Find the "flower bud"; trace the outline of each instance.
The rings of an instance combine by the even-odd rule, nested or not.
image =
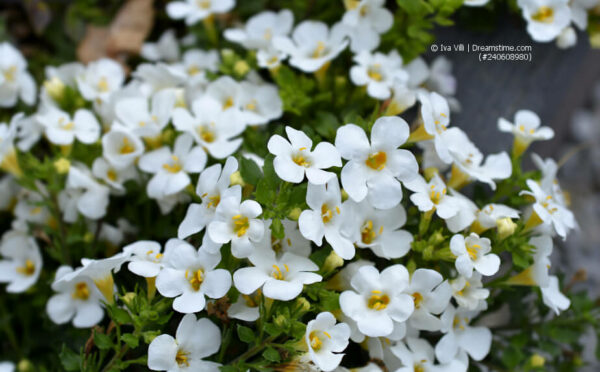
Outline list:
[[[250,69],[250,67],[247,62],[243,60],[238,60],[234,65],[234,71],[237,75],[242,76],[246,75]]]
[[[533,354],[530,359],[530,363],[532,367],[537,368],[543,367],[545,363],[545,358],[542,356],[536,353],[537,354]]]
[[[65,85],[58,77],[54,77],[45,81],[43,84],[47,94],[55,101],[61,101],[64,95]]]
[[[310,304],[308,300],[304,297],[300,297],[296,299],[296,306],[301,313],[304,313],[309,311],[310,309]]]
[[[274,318],[274,323],[279,327],[285,327],[288,321],[284,315],[280,314]]]
[[[511,236],[515,232],[517,225],[518,224],[514,223],[510,217],[504,217],[506,218],[501,218],[496,221],[498,237],[501,241],[509,236]]]
[[[239,171],[235,171],[237,172],[232,173],[230,177],[230,185],[239,185],[243,187],[245,184],[245,183]]]
[[[302,214],[302,209],[298,207],[297,207],[295,208],[294,208],[289,212],[287,217],[291,220],[296,221],[299,219],[301,212]]]
[[[22,359],[18,364],[17,367],[17,371],[20,372],[33,372],[36,370],[35,369],[34,365],[30,361],[26,359]]]
[[[70,166],[70,162],[67,158],[62,157],[53,163],[54,167],[56,170],[58,174],[65,174],[69,172]]]
[[[330,273],[332,272],[339,267],[343,266],[344,264],[344,260],[334,251],[332,251],[328,256],[325,261],[322,269],[323,273]]]
[[[133,302],[137,295],[135,292],[128,292],[123,297],[122,295],[121,300],[129,307],[133,306]]]

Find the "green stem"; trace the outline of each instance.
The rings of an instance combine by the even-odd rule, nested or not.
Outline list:
[[[264,340],[259,344],[253,347],[252,347],[229,363],[231,365],[233,365],[241,361],[244,361],[249,358],[257,354],[262,350],[276,338],[275,336],[270,336]]]

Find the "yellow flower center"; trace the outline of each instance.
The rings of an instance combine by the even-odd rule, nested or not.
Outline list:
[[[381,81],[383,80],[383,76],[381,72],[381,65],[379,64],[375,64],[369,68],[367,73],[370,78],[376,81]]]
[[[543,23],[552,23],[554,20],[554,9],[548,6],[543,6],[539,7],[536,13],[531,16],[533,20]]]
[[[223,110],[225,110],[229,108],[233,107],[234,104],[233,97],[229,96],[225,101],[223,105]]]
[[[421,364],[427,361],[423,360],[422,359],[421,363],[418,363],[417,362],[414,366],[414,372],[425,372],[425,369],[423,365]]]
[[[123,142],[120,149],[120,154],[124,155],[132,153],[135,151],[135,147],[134,146],[129,140],[127,137],[123,137]]]
[[[245,107],[248,110],[252,111],[256,111],[257,107],[256,105],[257,101],[253,99],[253,100],[246,104]]]
[[[266,29],[263,35],[263,38],[268,41],[272,39],[272,31],[269,27],[268,29]]]
[[[30,276],[34,274],[35,272],[35,265],[32,260],[27,259],[24,264],[23,266],[19,267],[16,268],[16,271],[21,274],[26,276]]]
[[[106,77],[101,77],[98,82],[97,85],[97,90],[100,92],[105,92],[109,91],[109,85],[107,80]]]
[[[39,206],[35,207],[30,210],[30,215],[38,215],[40,212],[41,214],[42,208]]]
[[[327,223],[330,222],[334,215],[332,210],[331,210],[327,204],[323,204],[321,208],[321,214],[323,223]],[[340,209],[336,205],[335,209],[337,214],[340,215]]]
[[[311,166],[310,165],[310,161],[307,160],[303,154],[303,151],[306,150],[306,147],[301,147],[303,148],[300,148],[298,153],[295,154],[292,158],[293,162],[300,166],[307,167]]]
[[[447,189],[445,188],[443,188],[441,192],[435,190],[435,186],[431,184],[430,189],[430,197],[431,201],[435,204],[439,204],[444,195],[447,193]]]
[[[385,152],[381,151],[369,155],[366,161],[365,162],[366,165],[371,168],[378,171],[382,170],[385,166],[387,161],[387,156]]]
[[[246,234],[246,233],[249,228],[249,221],[247,217],[239,214],[232,217],[233,223],[233,230],[236,234],[239,238],[240,237]]]
[[[200,287],[203,282],[203,271],[202,269],[198,269],[190,274],[189,270],[186,270],[185,274],[185,278],[187,279],[194,291],[199,291]]]
[[[189,367],[190,363],[189,365],[188,357],[189,353],[185,351],[180,349],[177,353],[175,359],[179,367],[183,367],[184,366]]]
[[[282,271],[278,265],[272,265],[273,269],[273,270],[271,274],[272,277],[278,280],[284,280],[285,276],[283,271]],[[286,273],[289,272],[289,268],[287,264],[283,264],[284,268]]]
[[[107,178],[113,182],[116,182],[117,178],[117,174],[115,170],[113,169],[109,169],[107,172]]]
[[[16,76],[17,68],[15,65],[13,65],[11,66],[3,72],[4,77],[7,81],[12,83],[13,82],[16,80]]]
[[[215,141],[216,137],[216,136],[213,130],[212,130],[207,126],[200,126],[196,129],[200,137],[203,141],[207,143],[211,143]]]
[[[377,235],[381,235],[383,231],[383,226],[380,226],[379,231],[375,231],[374,228],[372,220],[367,220],[363,226],[361,230],[361,241],[365,244],[370,244],[374,241],[377,236]]]
[[[67,120],[63,117],[61,117],[58,122],[60,128],[64,130],[72,130],[74,127],[74,122],[70,121],[65,121]]]
[[[88,287],[87,283],[83,282],[80,282],[75,285],[74,293],[73,291],[72,296],[74,299],[78,299],[84,301],[88,299],[90,295],[89,287]]]
[[[188,67],[187,72],[190,76],[193,76],[201,72],[201,69],[196,65],[192,65]]]
[[[309,335],[309,339],[311,348],[315,351],[316,351],[320,350],[323,344],[320,337],[318,336],[317,331],[312,331]],[[321,332],[327,337],[331,339],[331,335],[328,333],[324,331]]]
[[[476,260],[478,256],[479,251],[481,248],[481,246],[477,244],[472,244],[474,245],[467,245],[466,249],[468,253],[468,254],[472,260]]]
[[[371,292],[372,294],[369,299],[367,303],[367,306],[371,309],[377,310],[377,311],[385,309],[388,305],[390,301],[389,297],[385,294],[384,294],[379,290],[372,290]]]
[[[414,305],[416,309],[419,309],[423,300],[423,296],[418,292],[416,292],[412,294],[412,296],[414,301]]]
[[[179,172],[182,168],[182,166],[180,162],[178,157],[172,154],[171,158],[173,163],[171,164],[167,163],[163,164],[163,169],[167,170],[169,172],[174,174]]]
[[[312,54],[311,57],[317,59],[315,58],[319,58],[325,55],[327,51],[327,48],[325,43],[321,41],[318,41],[317,45]]]

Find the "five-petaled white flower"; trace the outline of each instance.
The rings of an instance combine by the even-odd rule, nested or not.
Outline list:
[[[58,200],[61,209],[63,213],[63,217],[66,222],[75,222],[79,213],[88,218],[96,220],[104,216],[106,212],[109,202],[110,189],[106,186],[99,183],[94,179],[90,171],[82,164],[74,164],[70,166],[66,182],[66,188],[60,192]]]
[[[395,207],[402,200],[402,189],[400,181],[406,182],[416,178],[418,171],[418,165],[414,155],[407,150],[398,148],[405,143],[409,135],[408,124],[402,119],[398,117],[382,117],[376,120],[371,130],[371,140],[370,143],[363,129],[353,124],[344,125],[337,130],[335,145],[343,158],[348,160],[341,172],[341,181],[345,190],[354,201],[359,202],[366,198],[373,207],[381,209],[387,209]]]
[[[27,72],[27,62],[21,53],[17,49],[7,42],[0,43],[0,107],[10,107],[15,106],[19,98],[28,105],[32,105],[35,101],[36,97],[36,85],[34,80],[29,72]]]
[[[554,138],[554,132],[551,127],[541,126],[541,121],[538,115],[532,111],[528,110],[520,110],[515,113],[514,124],[503,118],[498,118],[498,129],[503,132],[511,133],[515,136],[514,141],[514,148],[513,150],[516,156],[521,155],[533,141],[544,140],[548,140]]]
[[[76,78],[77,86],[82,96],[89,101],[93,100],[101,103],[107,101],[112,93],[120,89],[125,79],[125,74],[121,65],[111,59],[103,58],[87,65],[84,71],[79,74]]]
[[[571,11],[569,7],[569,0],[518,0],[517,5],[521,8],[523,16],[527,22],[527,31],[535,41],[542,42],[548,42],[558,37],[563,30],[568,26],[571,20]]]
[[[230,41],[237,43],[248,49],[253,50],[266,51],[272,47],[272,42],[275,37],[288,36],[293,26],[294,17],[292,12],[288,9],[283,9],[278,12],[268,11],[264,11],[249,18],[243,28],[225,30],[224,37]]]
[[[215,14],[225,13],[231,10],[235,5],[235,0],[185,0],[181,1],[173,1],[167,4],[166,12],[173,19],[185,19],[187,26],[196,24],[198,21],[206,19]]]
[[[468,359],[465,354],[460,354],[448,363],[435,365],[435,356],[433,347],[424,339],[412,337],[407,337],[405,340],[394,345],[391,349],[395,356],[400,359],[403,366],[395,371],[398,372],[466,372],[468,365]]]
[[[402,69],[402,58],[395,49],[386,55],[379,52],[372,54],[368,52],[364,51],[358,54],[353,58],[356,63],[350,70],[350,77],[353,83],[359,86],[367,86],[367,93],[372,97],[380,100],[384,100],[390,98],[393,87],[400,83],[406,84],[409,78],[408,73]]]
[[[119,100],[115,106],[115,113],[119,121],[133,133],[141,137],[155,137],[161,134],[162,129],[167,125],[170,119],[172,111],[175,105],[176,97],[174,90],[165,89],[153,94],[151,101],[151,108],[147,99],[144,97],[127,97]]]
[[[317,367],[323,371],[332,371],[338,367],[344,355],[342,352],[346,349],[350,335],[350,327],[344,323],[340,323],[336,324],[336,320],[332,313],[328,312],[321,312],[312,320],[307,323],[304,340],[308,347],[308,356]]]
[[[455,264],[456,268],[459,273],[467,278],[471,277],[474,270],[485,276],[489,276],[493,275],[499,270],[500,260],[496,254],[491,253],[491,241],[487,238],[481,238],[475,233],[471,233],[467,238],[460,234],[455,235],[451,238],[450,245],[451,252],[457,257]]]
[[[418,330],[437,331],[441,329],[441,320],[434,315],[442,313],[448,305],[453,292],[448,282],[444,280],[441,274],[434,270],[421,268],[412,273],[410,280],[410,285],[403,292],[411,295],[414,303],[414,311],[408,321],[408,325]]]
[[[36,118],[39,123],[44,127],[46,136],[51,143],[59,145],[69,145],[73,143],[75,139],[85,144],[91,144],[97,141],[100,135],[100,124],[94,115],[88,110],[84,109],[80,109],[76,111],[73,117],[61,110],[52,106],[47,106],[45,112],[38,114]]]
[[[103,156],[110,164],[119,169],[124,169],[134,164],[137,158],[143,154],[145,149],[144,144],[141,139],[125,127],[120,125],[113,125],[108,133],[104,134],[102,137]]]
[[[156,337],[151,343],[148,348],[148,369],[156,371],[178,372],[187,371],[218,372],[220,364],[202,359],[214,354],[219,350],[221,343],[221,333],[219,329],[212,321],[207,318],[196,319],[195,314],[187,314],[182,319],[177,328],[175,338],[166,334],[162,334]]]
[[[424,178],[419,175],[411,181],[405,182],[405,186],[414,193],[410,195],[410,200],[418,207],[420,211],[425,212],[433,213],[434,210],[440,218],[447,219],[453,217],[458,213],[460,205],[452,196],[448,194],[446,186],[440,176],[436,173],[428,183]]]
[[[9,231],[3,235],[0,245],[0,253],[3,259],[0,262],[0,283],[8,283],[6,290],[10,293],[18,293],[23,292],[35,284],[40,274],[42,267],[42,257],[38,246],[34,238],[29,236],[22,232],[16,231]]]
[[[309,182],[316,185],[321,185],[336,177],[335,173],[329,172],[323,170],[333,166],[338,167],[342,165],[341,159],[338,150],[331,144],[327,142],[321,142],[312,150],[312,140],[303,132],[287,126],[286,131],[289,141],[278,135],[271,136],[267,146],[270,153],[274,155],[273,166],[278,176],[285,181],[295,183],[300,183],[304,178],[305,173]]]
[[[350,47],[353,52],[370,51],[376,48],[380,42],[380,35],[388,31],[392,26],[394,21],[393,15],[385,6],[385,0],[355,0],[347,2],[349,6],[342,19],[343,24],[349,28],[348,34],[351,39],[351,43]]]

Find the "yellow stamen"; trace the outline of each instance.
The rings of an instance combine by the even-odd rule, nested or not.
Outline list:
[[[197,132],[200,137],[203,141],[207,143],[211,143],[215,141],[216,137],[215,133],[211,129],[206,126],[200,126],[197,128]]]
[[[223,105],[223,110],[225,110],[229,108],[233,107],[234,104],[233,97],[232,98],[231,96],[227,98]]]
[[[540,7],[539,7],[536,13],[531,16],[532,19],[538,22],[545,23],[552,23],[554,20],[554,9],[548,6],[542,6]]]
[[[271,275],[272,275],[272,277],[278,280],[284,280],[284,275],[278,265],[272,265],[272,266],[274,270]]]
[[[121,148],[119,152],[123,155],[132,153],[135,151],[135,147],[133,145],[129,140],[127,137],[123,137],[123,142]]]
[[[17,67],[14,65],[11,66],[3,72],[4,78],[9,82],[15,82],[16,78]]]
[[[173,162],[173,164],[163,164],[163,169],[164,169],[171,173],[177,173],[182,170],[182,166],[180,162],[178,157],[172,154],[171,158]]]
[[[321,208],[321,214],[323,223],[327,223],[330,222],[333,217],[333,213],[329,208],[327,204],[323,204]]]
[[[322,342],[318,336],[317,336],[315,331],[312,331],[309,336],[310,344],[311,348],[315,351],[319,351],[322,346]]]
[[[84,301],[88,299],[90,295],[89,287],[88,287],[87,283],[83,282],[80,282],[75,285],[75,289],[73,293],[72,292],[72,296],[74,299],[78,299]]]
[[[16,268],[16,271],[21,274],[26,276],[30,276],[34,274],[35,272],[35,265],[32,260],[27,259],[25,262],[24,266]]]
[[[109,85],[107,80],[105,76],[101,77],[97,84],[97,90],[100,92],[108,92],[109,90]]]
[[[373,154],[370,154],[366,161],[365,160],[366,165],[372,169],[377,170],[381,170],[385,167],[387,160],[387,156],[385,152],[381,151]]]
[[[204,274],[202,269],[198,269],[190,276],[189,270],[186,270],[185,274],[185,278],[187,279],[194,291],[198,291],[200,288],[203,282],[203,276]]]
[[[184,366],[189,367],[190,363],[189,364],[188,357],[189,353],[186,352],[182,350],[178,350],[177,354],[175,359],[179,367],[183,367]]]
[[[367,306],[371,309],[377,310],[377,311],[385,309],[388,305],[390,301],[389,297],[385,294],[372,294],[367,303]]]
[[[311,56],[311,58],[319,58],[325,55],[327,51],[326,45],[324,42],[320,41],[318,41],[317,45],[313,52]]]
[[[247,217],[241,215],[237,215],[232,217],[233,223],[233,229],[237,236],[240,237],[244,235],[247,231],[249,228],[249,221]]]
[[[420,308],[421,304],[423,300],[423,296],[418,292],[416,292],[412,294],[412,296],[414,301],[414,305],[416,309]]]

